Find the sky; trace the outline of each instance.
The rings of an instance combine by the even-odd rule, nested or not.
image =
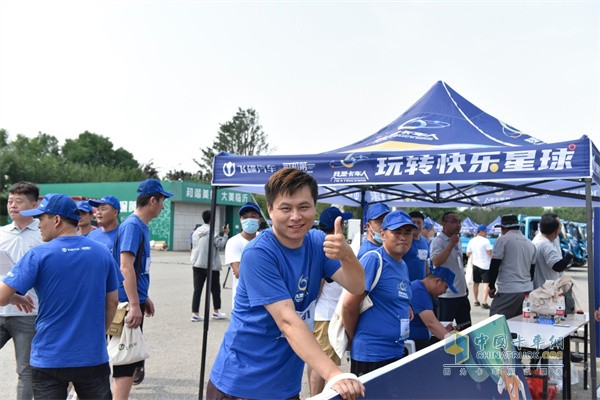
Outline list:
[[[116,148],[125,147],[142,165],[151,161],[162,176],[170,170],[197,171],[194,159],[201,160],[200,149],[212,146],[220,125],[230,120],[239,108],[255,108],[274,154],[311,154],[332,150],[355,142],[374,133],[397,118],[440,79],[484,111],[522,131],[548,143],[588,136],[600,146],[600,1],[580,1],[294,1],[104,1],[0,0],[0,128],[7,130],[11,141],[19,134],[34,138],[40,131],[57,137],[61,144],[87,130],[109,138]]]

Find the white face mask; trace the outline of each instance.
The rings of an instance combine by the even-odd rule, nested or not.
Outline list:
[[[259,227],[259,220],[254,218],[248,218],[241,221],[242,229],[247,233],[252,234],[256,233]]]

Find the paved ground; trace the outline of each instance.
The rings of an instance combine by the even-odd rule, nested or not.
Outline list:
[[[146,364],[146,379],[143,384],[133,389],[131,399],[188,399],[197,398],[200,378],[200,364],[202,348],[203,322],[195,323],[190,322],[190,307],[192,292],[192,275],[188,252],[167,252],[153,251],[153,259],[151,289],[150,294],[156,305],[157,312],[155,317],[146,319],[145,325],[146,339],[151,355]],[[13,349],[9,342],[0,352],[0,399],[16,399],[16,378]],[[229,320],[216,321],[210,320],[208,334],[206,380]],[[579,286],[578,297],[582,304],[587,307],[587,272],[583,267],[569,271]],[[580,384],[573,386],[573,398],[582,399],[589,399],[592,395],[590,391],[583,391]],[[231,302],[231,290],[225,288],[222,292],[223,310],[229,314]],[[473,321],[479,322],[488,316],[488,311],[475,306],[472,312]],[[308,397],[307,383],[305,378],[303,385],[302,399]],[[576,364],[576,368],[581,376],[582,364]],[[228,288],[231,283],[231,276],[226,284]],[[225,275],[225,269],[222,274],[222,280]]]

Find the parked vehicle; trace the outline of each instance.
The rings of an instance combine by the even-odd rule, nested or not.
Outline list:
[[[528,239],[533,240],[538,233],[541,216],[528,216],[520,214],[519,217],[519,221],[521,224],[521,230]],[[562,251],[563,256],[569,253],[573,254],[570,241],[567,238],[567,233],[565,227],[565,221],[563,221],[560,234],[559,235],[560,243]],[[574,262],[569,266],[571,267],[581,265]],[[574,258],[575,261],[575,255]]]
[[[573,262],[573,266],[583,266],[587,264],[587,242],[584,235],[584,230],[582,224],[575,222],[566,222],[562,225],[564,225],[566,232],[567,239],[569,242],[574,258]]]

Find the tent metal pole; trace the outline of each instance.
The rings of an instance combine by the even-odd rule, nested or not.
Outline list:
[[[589,320],[590,356],[591,382],[590,394],[592,399],[596,398],[597,379],[596,362],[596,332],[597,324],[594,318],[594,312],[596,308],[595,301],[595,280],[594,247],[593,226],[592,189],[592,182],[591,178],[585,178],[586,209],[586,221],[588,257],[587,259],[588,279],[588,294]]]
[[[362,217],[362,221],[360,229],[361,234],[361,238],[364,233],[364,229],[366,225],[366,214],[365,210],[366,202],[365,198],[366,196],[366,190],[363,188],[361,188],[361,205]]]
[[[210,290],[212,282],[212,267],[213,251],[215,251],[214,244],[216,216],[216,204],[218,187],[214,186],[212,189],[211,206],[211,217],[209,233],[209,240],[207,274],[205,296],[204,323],[202,343],[201,363],[199,385],[198,399],[202,400],[203,398],[206,361],[208,331],[209,329],[210,301]]]

